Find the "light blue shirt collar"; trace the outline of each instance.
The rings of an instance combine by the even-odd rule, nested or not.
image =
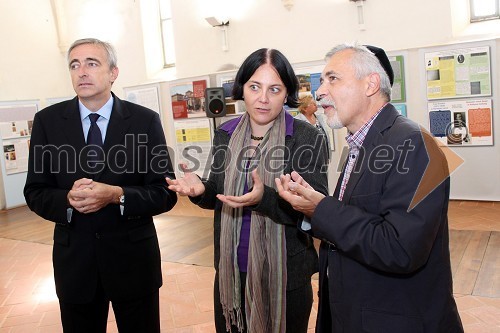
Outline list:
[[[100,115],[99,119],[97,120],[97,124],[101,132],[103,142],[105,142],[106,135],[109,122],[113,106],[114,99],[112,95],[109,100],[96,112],[93,112]],[[79,101],[79,107],[81,120],[84,134],[85,142],[87,141],[87,137],[88,131],[90,127],[90,120],[88,117],[92,112],[87,108]]]
[[[98,114],[102,117],[109,121],[112,110],[113,104],[113,96],[110,96],[109,100],[96,112],[94,112]],[[93,112],[91,111],[83,105],[83,104],[79,99],[79,105],[80,115],[82,122],[83,122],[86,117]]]

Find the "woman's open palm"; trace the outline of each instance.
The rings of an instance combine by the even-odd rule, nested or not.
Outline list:
[[[186,172],[187,166],[184,164],[182,164],[181,167],[185,173],[184,172],[184,176],[178,179],[174,179],[166,178],[166,181],[169,189],[174,191],[178,193],[183,196],[188,196],[195,197],[201,195],[205,192],[205,186],[197,175],[191,172]]]

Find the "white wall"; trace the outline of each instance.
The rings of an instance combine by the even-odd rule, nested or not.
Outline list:
[[[65,63],[57,45],[57,37],[52,12],[49,1],[38,1],[20,0],[10,1],[1,0],[0,5],[0,39],[2,43],[2,48],[0,66],[0,101],[15,100],[40,99],[67,95],[70,91],[71,86]]]
[[[284,53],[292,63],[321,60],[328,49],[341,42],[355,40],[380,46],[388,50],[399,49],[445,43],[450,40],[452,30],[450,4],[448,0],[422,0],[418,1],[376,0],[365,1],[364,9],[366,31],[359,31],[355,4],[347,0],[296,0],[293,8],[289,12],[284,8],[280,0],[236,0],[217,1],[195,0],[172,0],[173,19],[177,48],[177,73],[179,77],[187,77],[204,73],[212,73],[226,63],[240,64],[248,54],[261,47],[270,47],[278,49]],[[209,26],[204,17],[217,15],[217,3],[230,4],[227,15],[230,21],[229,30],[229,52],[222,52],[220,31]],[[206,2],[211,4],[207,9]]]
[[[249,53],[260,47],[272,47],[281,50],[292,63],[308,62],[322,59],[326,51],[336,44],[345,41],[356,41],[380,46],[389,51],[440,45],[470,39],[491,38],[500,37],[500,24],[492,25],[488,34],[475,32],[451,19],[459,11],[456,6],[466,6],[467,0],[423,0],[416,2],[392,0],[364,1],[365,30],[359,30],[355,3],[345,0],[295,0],[295,6],[288,12],[279,0],[172,0],[173,19],[176,42],[177,68],[173,71],[160,71],[158,66],[152,68],[146,62],[152,49],[158,46],[149,36],[158,35],[158,31],[147,31],[144,37],[142,27],[157,20],[145,8],[155,8],[157,0],[0,0],[0,36],[3,45],[2,60],[0,64],[0,100],[42,99],[42,107],[46,98],[73,95],[66,64],[65,53],[60,52],[57,25],[63,23],[59,30],[66,43],[66,48],[74,39],[91,36],[112,42],[118,51],[120,72],[114,91],[122,96],[122,87],[158,80],[191,77],[213,73],[228,64],[238,66]],[[221,29],[211,27],[203,18],[221,14],[229,18],[229,52],[221,51]],[[58,4],[61,9],[56,20],[53,8]],[[141,18],[141,9],[146,16]]]
[[[167,73],[160,71],[158,67],[151,69],[145,61],[151,48],[157,47],[150,37],[159,31],[147,31],[143,38],[142,25],[157,21],[144,8],[156,7],[156,0],[0,0],[0,36],[3,45],[2,60],[0,64],[0,100],[42,99],[42,106],[46,98],[73,95],[65,60],[65,53],[60,52],[57,26],[63,20],[64,26],[59,29],[67,44],[78,38],[92,36],[112,42],[118,50],[120,73],[114,90],[118,95],[122,94],[122,87],[143,83],[156,79],[184,78],[214,73],[227,64],[239,65],[249,53],[260,47],[271,47],[279,49],[294,63],[321,60],[328,49],[339,42],[356,41],[381,46],[388,51],[410,49],[447,44],[459,41],[500,37],[500,26],[497,21],[487,29],[488,33],[475,31],[456,21],[462,22],[467,19],[459,8],[467,5],[467,0],[421,0],[417,2],[390,0],[364,1],[365,30],[359,30],[355,3],[345,0],[295,0],[295,6],[288,12],[279,0],[172,0],[173,19],[176,42],[177,68]],[[211,27],[203,18],[221,14],[229,18],[229,52],[221,51],[221,29]],[[63,8],[59,14],[63,19],[55,20],[53,7]],[[141,9],[145,12],[146,17],[141,17]],[[144,40],[152,47],[144,46]]]
[[[63,10],[60,14],[66,23],[62,28],[63,35],[68,38],[64,50],[77,38],[96,37],[113,43],[117,50],[120,73],[114,89],[118,95],[122,95],[122,87],[147,80],[146,75],[139,2],[131,0],[81,0],[77,1],[63,0],[41,0],[37,1],[27,0],[0,0],[0,39],[2,43],[2,52],[0,66],[0,101],[40,99],[42,107],[46,105],[46,98],[74,96],[67,68],[66,53],[60,51],[57,29],[57,23],[51,3],[61,2]]]
[[[495,40],[497,51],[500,47],[496,39],[500,37],[500,20],[472,25],[467,24],[467,0],[427,0],[413,1],[387,0],[368,0],[364,2],[365,31],[359,29],[355,4],[347,0],[296,0],[290,12],[284,8],[281,0],[171,0],[176,44],[177,67],[173,70],[161,70],[161,64],[150,54],[159,47],[156,39],[159,34],[153,10],[156,6],[156,0],[0,0],[0,39],[3,43],[0,65],[0,101],[40,99],[42,107],[46,105],[46,99],[74,95],[67,69],[66,54],[60,51],[59,44],[63,43],[63,50],[76,38],[95,37],[110,41],[117,48],[120,73],[114,87],[115,94],[123,98],[123,88],[157,80],[170,80],[212,74],[228,64],[238,66],[248,54],[260,47],[270,47],[280,49],[293,64],[321,60],[327,50],[337,43],[348,41],[357,41],[383,47],[390,52],[407,52],[409,79],[407,83],[408,111],[410,117],[428,128],[425,95],[422,91],[422,74],[419,70],[419,49],[441,45],[486,39]],[[229,52],[221,51],[221,29],[209,26],[204,17],[221,15],[229,19]],[[492,170],[483,163],[470,158],[466,167],[460,171],[471,182],[469,175],[473,172],[483,177],[493,172],[494,179],[500,178],[500,172]],[[469,199],[500,199],[500,191],[485,183],[480,196],[467,197],[466,186],[477,186],[477,182],[466,185],[454,194]],[[469,149],[487,156],[500,156],[494,146]],[[495,137],[500,137],[499,117],[494,117]],[[494,81],[494,95],[499,96],[499,83]],[[495,52],[495,62],[499,64],[499,52]],[[499,157],[492,160],[497,166]]]

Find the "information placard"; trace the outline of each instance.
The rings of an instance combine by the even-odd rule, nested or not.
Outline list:
[[[428,103],[430,128],[432,134],[446,144],[456,146],[478,146],[493,145],[492,108],[492,99],[479,99],[477,100],[466,100],[438,101]]]
[[[427,97],[429,100],[436,99],[463,97],[470,97],[491,96],[492,92],[491,85],[491,74],[490,51],[488,46],[480,47],[464,48],[435,52],[425,53],[425,63],[427,82]]]
[[[189,169],[203,179],[208,177],[211,166],[211,160],[212,132],[209,118],[197,118],[199,119],[177,120],[174,122],[176,138],[177,155],[175,160],[179,163],[186,163]]]

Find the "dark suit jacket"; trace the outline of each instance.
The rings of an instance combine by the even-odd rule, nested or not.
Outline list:
[[[85,177],[91,177],[86,171],[85,143],[77,98],[45,108],[35,115],[30,145],[28,174],[24,192],[28,207],[42,217],[56,223],[54,233],[53,261],[57,295],[63,301],[73,303],[86,303],[93,298],[98,281],[102,282],[105,291],[112,300],[121,301],[137,298],[157,290],[162,285],[160,254],[156,232],[152,217],[173,208],[177,199],[176,194],[167,189],[164,176],[173,177],[173,170],[167,150],[164,134],[158,114],[141,106],[121,100],[114,96],[114,102],[103,147],[107,161],[102,171],[93,177],[96,181],[123,187],[126,200],[122,216],[118,205],[111,204],[94,213],[82,214],[73,210],[70,224],[67,218],[67,194],[76,180]]]
[[[342,332],[347,333],[370,332],[390,333],[394,332],[421,333],[464,332],[462,327],[452,292],[447,211],[449,196],[449,183],[447,161],[429,134],[423,134],[417,124],[398,114],[392,105],[388,104],[376,118],[366,137],[341,202],[337,200],[343,173],[340,178],[334,196],[325,198],[317,207],[312,218],[312,234],[323,240],[320,250],[320,300],[316,332]],[[411,202],[419,186],[434,190],[414,208],[408,211]],[[429,168],[433,179],[421,178],[429,164],[429,156],[433,156],[433,162]],[[442,183],[434,180],[441,177]]]
[[[277,223],[285,224],[285,233],[287,256],[287,290],[292,290],[303,286],[310,282],[311,275],[318,271],[318,257],[311,237],[297,229],[297,221],[301,214],[293,209],[285,200],[281,199],[275,189],[265,186],[263,198],[259,204],[250,208],[267,216]],[[284,174],[289,173],[294,170],[300,173],[307,182],[317,190],[323,193],[327,194],[327,152],[322,135],[314,126],[299,120],[293,120],[293,136],[285,136],[285,165]],[[215,196],[224,193],[224,181],[225,177],[224,168],[230,136],[227,131],[220,128],[216,130],[213,145],[213,163],[208,181],[204,183],[206,190],[202,196],[190,199],[202,208],[215,209],[214,218],[214,268],[219,271],[220,247],[221,217],[222,203]]]

